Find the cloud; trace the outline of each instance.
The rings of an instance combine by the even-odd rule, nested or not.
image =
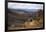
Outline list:
[[[43,4],[33,4],[21,3],[15,3],[9,2],[8,4],[8,8],[13,9],[43,9]]]

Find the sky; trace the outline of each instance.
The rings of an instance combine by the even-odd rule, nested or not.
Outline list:
[[[33,4],[21,3],[16,3],[8,2],[8,8],[13,9],[43,9],[43,4]]]

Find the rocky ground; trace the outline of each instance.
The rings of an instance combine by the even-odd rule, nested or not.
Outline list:
[[[41,13],[37,14],[39,13],[37,13],[35,18],[32,14],[32,17],[30,17],[26,15],[14,14],[10,14],[9,12],[8,17],[8,30],[12,30],[23,29],[27,29],[32,28],[30,29],[35,28],[39,28],[43,27],[43,14]],[[28,17],[32,19],[28,20]],[[31,16],[31,15],[30,14],[30,16]],[[39,15],[39,16],[38,17],[38,15]]]

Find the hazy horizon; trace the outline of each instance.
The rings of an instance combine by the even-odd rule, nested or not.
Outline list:
[[[26,13],[32,12],[36,12],[40,9],[44,10],[43,9],[43,4],[34,4],[22,3],[16,3],[8,2],[8,9],[9,9],[13,12],[17,12],[15,11],[19,12],[23,12],[21,13],[28,12]]]

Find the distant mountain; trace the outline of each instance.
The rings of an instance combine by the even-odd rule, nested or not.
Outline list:
[[[13,21],[14,19],[22,19],[22,20],[27,20],[29,18],[32,17],[33,19],[34,17],[42,17],[43,16],[43,11],[42,10],[38,10],[37,12],[30,12],[30,13],[24,10],[21,10],[19,11],[19,9],[17,9],[15,10],[15,9],[11,9],[9,10],[10,13],[8,13],[9,14],[8,17],[9,17],[9,19],[12,19],[11,21]],[[21,11],[24,12],[24,11],[27,12],[27,14],[20,14],[15,12],[20,12]],[[11,12],[10,12],[11,11]],[[10,20],[9,21],[10,21]]]
[[[29,10],[28,9],[26,10],[25,9],[8,9],[9,12],[15,14],[15,15],[20,15],[20,16],[31,16],[32,15],[32,16],[36,16],[38,14],[38,12],[41,14],[42,14],[40,13],[42,10],[41,11],[36,9],[29,9]],[[36,10],[36,11],[35,11]],[[40,12],[39,12],[40,11]]]
[[[25,13],[29,13],[27,11],[18,9],[9,9],[11,12],[16,13],[20,13],[24,14]]]
[[[11,12],[16,13],[23,13],[21,14],[28,13],[32,13],[37,12],[37,9],[9,9]]]

